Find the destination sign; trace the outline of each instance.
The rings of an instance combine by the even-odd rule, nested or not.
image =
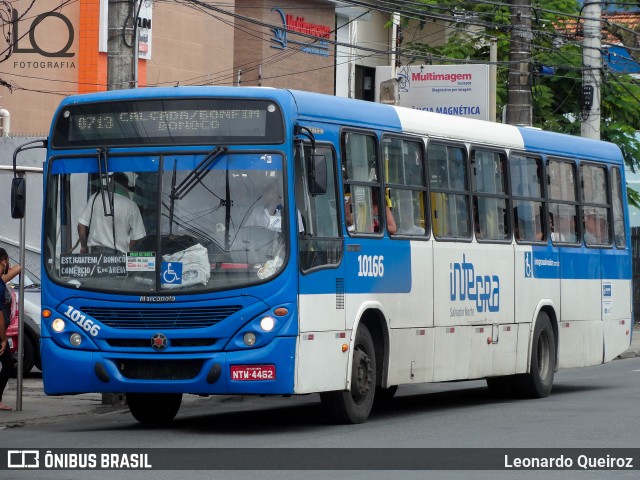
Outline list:
[[[280,112],[275,103],[261,100],[180,99],[125,101],[70,105],[60,111],[56,121],[52,144],[54,148],[69,147],[138,145],[256,143],[274,143],[282,141],[284,129]]]
[[[127,276],[127,257],[123,254],[115,254],[111,255],[103,254],[62,254],[60,257],[60,276],[64,277],[79,278],[105,277],[116,276]]]

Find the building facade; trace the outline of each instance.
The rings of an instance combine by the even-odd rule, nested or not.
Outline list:
[[[256,85],[307,90],[331,94],[335,93],[336,48],[335,44],[336,2],[319,0],[239,0],[218,4],[210,2],[210,9],[197,8],[188,2],[157,2],[142,0],[137,26],[139,51],[138,71],[130,74],[140,87],[176,85]],[[0,57],[0,100],[2,133],[14,136],[46,136],[55,110],[61,99],[68,95],[107,90],[108,0],[37,0],[0,1],[0,15],[5,39]]]

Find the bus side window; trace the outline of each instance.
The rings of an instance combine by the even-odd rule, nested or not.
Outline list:
[[[582,163],[580,166],[582,190],[581,194],[583,218],[584,238],[586,245],[606,245],[610,244],[610,207],[608,203],[608,190],[607,171],[605,167],[586,163]]]
[[[542,242],[547,240],[546,229],[546,223],[542,182],[542,159],[516,154],[512,154],[510,158],[514,222],[514,235],[517,241],[534,242]]]
[[[431,191],[432,224],[435,237],[456,238],[471,238],[471,223],[469,203],[469,184],[467,170],[467,157],[465,149],[461,147],[430,142],[427,149],[427,154]]]
[[[376,140],[374,136],[360,133],[346,132],[342,139],[343,167],[342,171],[345,196],[344,206],[345,210],[345,223],[349,234],[368,234],[381,233],[380,225],[384,225],[385,216],[376,214],[377,207],[376,202],[380,201],[381,187],[378,176],[378,161]]]
[[[423,143],[413,139],[385,136],[382,141],[386,180],[388,189],[385,195],[392,205],[391,211],[396,227],[395,232],[388,217],[387,231],[392,235],[413,236],[425,237],[427,224],[425,217],[426,181],[424,174],[424,162]],[[386,215],[389,217],[389,210]]]
[[[500,241],[509,240],[510,234],[508,216],[508,200],[506,184],[506,155],[501,152],[488,151],[475,148],[472,152],[472,159],[474,187],[474,195],[473,199],[475,228],[476,238],[480,240],[495,240]]]
[[[578,239],[578,203],[576,189],[577,183],[575,166],[574,162],[555,160],[548,160],[547,166],[549,207],[549,227],[552,243],[576,243]]]
[[[623,192],[622,181],[622,176],[618,167],[614,167],[612,170],[612,197],[614,237],[616,246],[621,247],[621,248],[626,246],[625,223],[622,192]]]

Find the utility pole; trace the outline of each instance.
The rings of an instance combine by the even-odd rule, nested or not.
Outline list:
[[[137,55],[134,59],[134,53],[138,50],[133,48],[136,40],[134,33],[135,0],[108,0],[108,29],[107,52],[107,90],[129,89],[135,87],[135,75],[134,62],[137,62]],[[102,405],[126,405],[126,397],[124,393],[102,393]]]
[[[511,20],[508,87],[508,96],[506,116],[506,123],[516,125],[532,125],[532,107],[530,77],[531,49],[532,38],[531,21],[531,0],[511,0],[510,14]]]
[[[588,138],[599,140],[600,136],[601,109],[600,104],[601,97],[600,92],[602,60],[601,51],[601,5],[597,2],[592,2],[588,0],[584,6],[583,43],[583,62],[585,68],[583,72],[583,84],[580,97],[581,117],[582,121],[581,128],[581,136]]]
[[[108,90],[116,90],[133,88],[135,80],[134,75],[134,55],[134,27],[135,5],[133,0],[108,0],[108,32],[107,55],[107,76]]]

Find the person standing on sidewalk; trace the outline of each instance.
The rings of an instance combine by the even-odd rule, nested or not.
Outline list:
[[[14,369],[14,361],[9,349],[6,331],[9,325],[11,318],[11,310],[12,298],[11,293],[5,282],[5,278],[9,279],[12,278],[20,272],[21,268],[15,268],[10,269],[8,255],[5,249],[0,248],[0,304],[0,363],[1,367],[0,374],[0,411],[8,411],[12,408],[2,402],[2,397],[10,375]],[[12,277],[9,273],[13,273]]]

